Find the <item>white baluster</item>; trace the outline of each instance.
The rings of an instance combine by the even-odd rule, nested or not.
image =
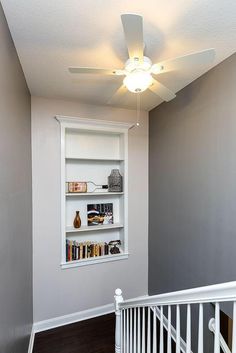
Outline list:
[[[123,314],[123,338],[124,336],[123,341],[123,349],[124,353],[128,352],[127,351],[126,346],[126,338],[127,340],[126,335],[126,309],[124,309]]]
[[[129,353],[129,328],[130,330],[129,325],[129,309],[127,309],[126,318],[127,319],[126,322],[127,325],[126,326],[127,333],[126,336],[127,337],[126,341],[127,353]]]
[[[132,352],[133,346],[132,348],[133,342],[133,317],[132,308],[130,308],[130,353],[132,353]]]
[[[143,307],[142,314],[142,353],[145,353],[145,307]]]
[[[116,318],[115,337],[115,351],[116,353],[120,353],[121,351],[121,311],[119,307],[119,303],[123,302],[122,292],[120,288],[116,289],[114,298],[115,300],[115,312]]]
[[[123,326],[123,321],[124,317],[123,319],[124,314],[124,310],[121,310],[121,329],[120,327],[121,333],[121,353],[123,353],[124,349],[123,348],[124,335]]]
[[[141,351],[141,337],[140,328],[141,324],[140,319],[140,307],[138,307],[138,323],[137,338],[137,353],[140,353]]]
[[[136,339],[137,341],[136,335],[137,331],[136,318],[136,308],[134,308],[134,339],[133,352],[136,353]]]
[[[176,353],[180,353],[180,308],[178,304],[176,307]]]
[[[215,306],[215,332],[214,349],[214,353],[220,353],[220,308],[219,303],[216,303]]]
[[[198,334],[198,353],[203,353],[203,304],[201,304],[203,303],[199,304],[199,317]]]
[[[190,353],[191,351],[191,307],[189,303],[187,306],[187,321],[186,338],[186,353]]]
[[[233,339],[232,344],[232,353],[236,353],[236,302],[234,302],[233,305],[233,330],[232,335]]]
[[[163,308],[161,305],[160,310],[160,339],[159,346],[160,344],[159,349],[159,353],[163,353],[164,349],[164,344],[163,329]]]
[[[167,353],[171,353],[172,352],[171,341],[171,306],[168,306],[168,329],[167,344]]]
[[[156,307],[154,307],[153,310],[153,340],[152,353],[156,353],[157,351],[156,333]]]
[[[151,310],[149,306],[148,308],[148,321],[147,336],[147,353],[151,353],[151,348],[150,333],[150,310]]]

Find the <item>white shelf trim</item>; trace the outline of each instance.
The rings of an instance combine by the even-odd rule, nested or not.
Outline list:
[[[65,262],[61,263],[61,267],[62,269],[66,269],[70,268],[83,266],[95,264],[108,262],[121,260],[126,259],[128,259],[129,254],[127,253],[119,253],[121,254],[108,255],[95,257],[86,259],[76,260],[68,262]]]
[[[124,227],[123,224],[117,223],[113,224],[93,226],[82,226],[79,228],[75,228],[72,226],[67,226],[66,229],[66,233],[86,232],[97,231],[111,229],[123,228]]]
[[[88,192],[84,193],[66,193],[66,197],[72,197],[89,196],[95,196],[95,197],[99,196],[103,196],[118,195],[124,195],[124,192]]]
[[[117,158],[96,158],[90,157],[92,158],[86,157],[78,157],[66,156],[65,158],[66,160],[83,161],[91,161],[108,162],[123,162],[124,160],[125,159]]]

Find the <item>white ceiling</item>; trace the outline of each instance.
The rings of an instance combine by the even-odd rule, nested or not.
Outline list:
[[[73,76],[67,72],[67,66],[83,66],[115,68],[122,68],[128,56],[124,40],[120,17],[121,13],[138,13],[144,17],[144,27],[145,55],[150,57],[153,63],[196,51],[214,47],[216,51],[216,58],[212,66],[216,65],[236,51],[236,0],[230,0],[96,0],[1,0],[2,4],[29,87],[32,95],[49,97],[74,99],[94,104],[105,104],[122,82],[122,77],[86,75],[79,75]],[[189,72],[181,71],[162,74],[159,80],[170,89],[176,92],[207,71],[211,67],[193,67]],[[152,93],[145,92],[141,98],[142,108],[153,107],[161,103],[160,99]],[[135,94],[127,93],[126,96],[118,106],[135,107]]]

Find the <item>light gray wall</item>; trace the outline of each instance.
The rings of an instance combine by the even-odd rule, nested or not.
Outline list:
[[[141,114],[141,128],[134,128],[129,131],[129,199],[128,203],[129,217],[129,249],[130,255],[128,260],[124,260],[62,270],[60,266],[61,259],[60,210],[60,125],[54,118],[56,114],[78,117],[131,122],[136,122],[136,111],[84,104],[78,102],[32,97],[32,147],[33,169],[33,231],[34,253],[34,321],[36,322],[112,303],[115,289],[119,286],[123,291],[124,297],[128,298],[146,294],[148,290],[148,115],[146,111]]]
[[[32,237],[31,214],[31,147],[30,96],[18,58],[0,4],[0,127],[0,245],[0,353],[23,353],[27,351],[32,322]]]
[[[149,260],[149,293],[155,293],[229,281],[236,279],[235,257],[236,253],[236,78],[236,54],[235,54],[177,94],[177,98],[168,104],[163,104],[150,112],[150,168],[149,173],[150,177]]]

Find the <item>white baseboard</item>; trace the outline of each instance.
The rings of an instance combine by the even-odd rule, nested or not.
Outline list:
[[[114,304],[109,304],[103,306],[97,307],[90,309],[74,313],[46,320],[34,323],[34,333],[43,331],[61,326],[85,320],[99,316],[105,315],[109,313],[114,312]]]
[[[34,326],[32,326],[31,334],[30,337],[28,349],[28,353],[33,353],[34,338],[35,336]]]

